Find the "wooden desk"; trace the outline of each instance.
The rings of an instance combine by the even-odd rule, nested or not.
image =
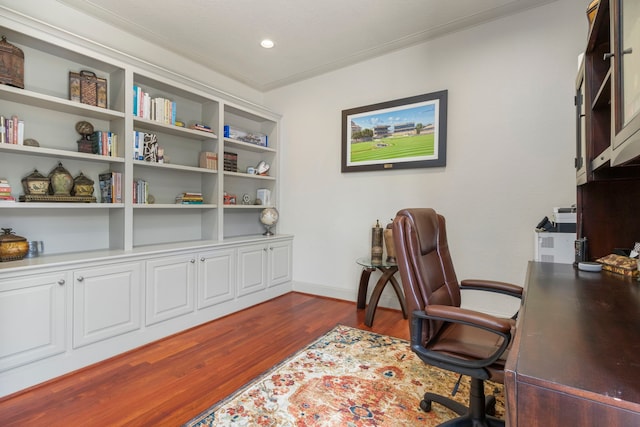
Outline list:
[[[519,316],[518,327],[505,370],[505,384],[507,404],[507,422],[510,427],[541,427],[594,426],[621,427],[640,426],[640,282],[610,273],[592,273],[579,271],[570,265],[530,262],[524,304]]]

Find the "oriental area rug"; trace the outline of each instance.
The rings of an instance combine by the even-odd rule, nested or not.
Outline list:
[[[458,378],[457,374],[426,365],[411,351],[407,341],[354,328],[338,325],[332,330],[224,400],[216,404],[187,423],[186,427],[232,426],[251,426],[324,427],[345,426],[349,427],[370,426],[410,426],[431,427],[455,417],[454,413],[436,403],[428,413],[421,410],[419,405],[424,393],[430,391],[449,396]],[[503,386],[485,380],[486,393],[496,395],[496,416],[504,418]],[[469,393],[469,378],[464,376],[454,398],[467,405]]]

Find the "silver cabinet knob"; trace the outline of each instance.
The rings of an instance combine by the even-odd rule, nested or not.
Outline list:
[[[191,263],[195,263],[195,259],[191,259],[190,262]]]
[[[59,279],[57,283],[61,286],[65,284],[67,282],[63,279]]]
[[[78,282],[82,282],[84,281],[84,277],[83,276],[79,276],[77,279]]]

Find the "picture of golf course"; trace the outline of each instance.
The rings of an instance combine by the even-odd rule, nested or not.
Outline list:
[[[437,121],[437,100],[423,103],[390,108],[376,111],[351,115],[349,121],[351,128],[349,144],[348,164],[368,164],[422,160],[437,158],[437,130],[434,125]]]

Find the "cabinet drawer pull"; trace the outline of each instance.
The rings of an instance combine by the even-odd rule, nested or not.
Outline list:
[[[191,259],[190,262],[191,263],[195,263],[195,259]]]
[[[205,260],[204,256],[203,258],[202,256],[200,259],[201,262],[204,262]]]
[[[631,47],[628,48],[623,50],[622,53],[623,54],[631,54],[633,51]]]
[[[77,279],[78,282],[82,282],[84,281],[84,277],[83,276],[79,276]]]
[[[57,283],[61,286],[65,284],[67,282],[63,279],[59,279]]]
[[[603,56],[603,60],[606,60],[604,61],[611,59],[613,56],[614,58],[614,53],[610,52],[611,53],[605,53]]]

